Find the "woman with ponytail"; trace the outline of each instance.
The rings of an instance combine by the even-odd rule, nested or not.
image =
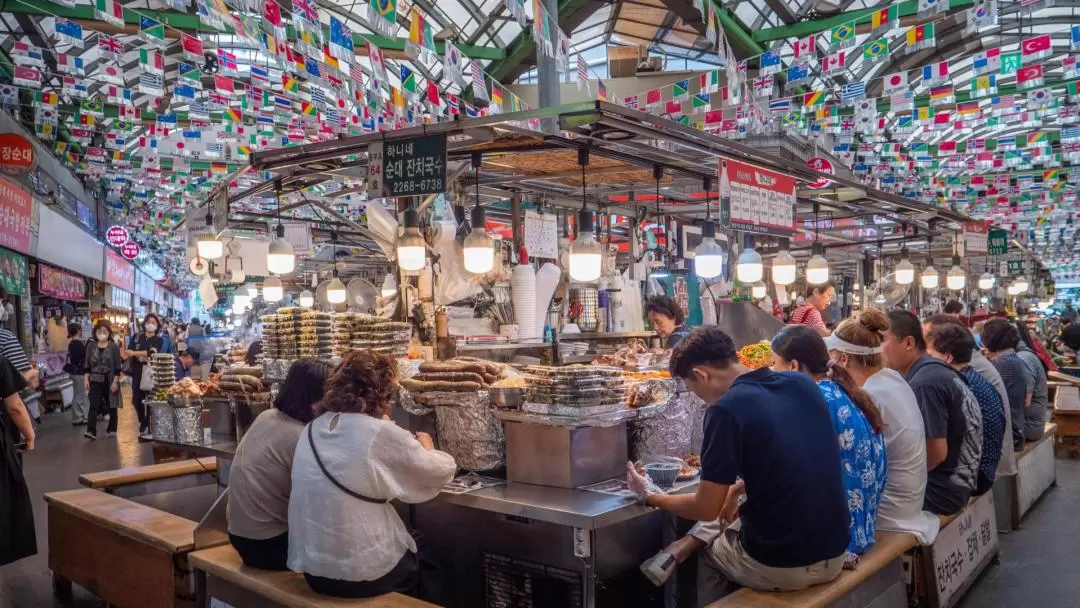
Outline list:
[[[859,555],[871,548],[874,544],[879,503],[886,483],[887,461],[884,441],[882,436],[883,420],[880,412],[869,395],[863,391],[844,369],[833,364],[823,338],[812,328],[802,325],[786,326],[773,340],[771,346],[775,354],[774,371],[803,372],[815,380],[828,406],[840,447],[842,472],[849,510],[850,526],[849,553]]]

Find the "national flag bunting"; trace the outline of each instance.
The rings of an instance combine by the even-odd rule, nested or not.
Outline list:
[[[1023,40],[1021,44],[1022,62],[1026,63],[1043,59],[1052,56],[1052,43],[1050,33],[1032,37]]]
[[[899,6],[894,4],[876,11],[871,14],[871,30],[873,34],[881,34],[889,32],[894,26],[898,18],[898,12]]]
[[[115,0],[95,0],[94,5],[94,13],[97,19],[104,21],[113,25],[120,26],[124,25],[124,6]]]
[[[84,34],[82,26],[78,23],[72,20],[56,16],[54,28],[58,43],[63,44],[69,44],[77,47],[82,48],[84,44]]]
[[[935,34],[935,26],[934,22],[930,22],[910,28],[906,35],[906,40],[907,46],[906,53],[909,54],[928,48],[934,47],[936,43]],[[937,0],[940,1],[947,2],[947,0]]]

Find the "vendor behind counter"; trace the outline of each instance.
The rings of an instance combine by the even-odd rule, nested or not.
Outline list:
[[[685,325],[685,315],[681,308],[673,298],[666,296],[655,296],[648,299],[645,310],[651,324],[658,335],[665,340],[664,347],[668,349],[674,348],[682,339],[689,335],[691,329]]]

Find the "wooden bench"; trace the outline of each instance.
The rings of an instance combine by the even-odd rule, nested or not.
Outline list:
[[[48,562],[53,574],[54,593],[69,596],[72,582],[79,584],[105,601],[106,605],[121,608],[161,608],[193,605],[192,583],[187,566],[187,555],[193,548],[196,522],[101,491],[90,489],[77,489],[44,494],[48,509]]]
[[[898,532],[878,531],[874,546],[861,558],[859,568],[853,571],[846,570],[832,582],[797,591],[783,592],[766,592],[743,588],[709,605],[709,608],[808,608],[873,606],[877,608],[906,608],[907,602],[901,559],[904,553],[916,545],[915,536]]]
[[[212,601],[221,602],[234,608],[431,608],[435,605],[402,594],[394,593],[368,599],[347,599],[324,596],[310,590],[302,574],[286,571],[268,571],[244,566],[239,555],[231,545],[223,545],[218,547],[190,553],[189,561],[196,574],[196,592],[199,608],[210,608]]]
[[[993,492],[989,492],[971,501],[960,513],[950,516],[939,516],[941,528],[932,545],[916,548],[912,555],[912,579],[908,595],[918,600],[919,605],[931,608],[949,608],[957,603],[978,577],[996,558],[998,553],[998,537]]]
[[[143,466],[129,467],[108,471],[84,474],[79,477],[79,483],[86,487],[129,498],[142,495],[173,491],[217,482],[216,474],[218,469],[217,458],[198,458]]]
[[[1013,529],[1018,528],[1022,519],[1031,508],[1048,489],[1056,484],[1055,438],[1058,426],[1054,423],[1046,423],[1042,439],[1027,443],[1022,451],[1017,454],[1017,474],[1015,478],[1015,494]]]
[[[1058,387],[1053,404],[1053,422],[1057,424],[1056,439],[1057,446],[1067,451],[1072,458],[1080,457],[1080,389],[1074,386]]]

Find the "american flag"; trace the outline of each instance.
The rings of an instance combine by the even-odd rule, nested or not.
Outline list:
[[[485,74],[476,61],[470,63],[471,72],[474,96],[481,99],[488,100],[489,98],[485,78]]]
[[[362,88],[364,81],[364,74],[362,68],[358,62],[350,64],[349,69],[349,75],[353,83],[354,88]]]
[[[583,85],[586,89],[588,86],[588,80],[587,65],[581,53],[579,53],[577,57],[577,64],[578,86],[580,89]]]
[[[1014,106],[1014,99],[1013,95],[1000,95],[992,98],[992,110],[997,114],[1004,113],[1012,110]]]

